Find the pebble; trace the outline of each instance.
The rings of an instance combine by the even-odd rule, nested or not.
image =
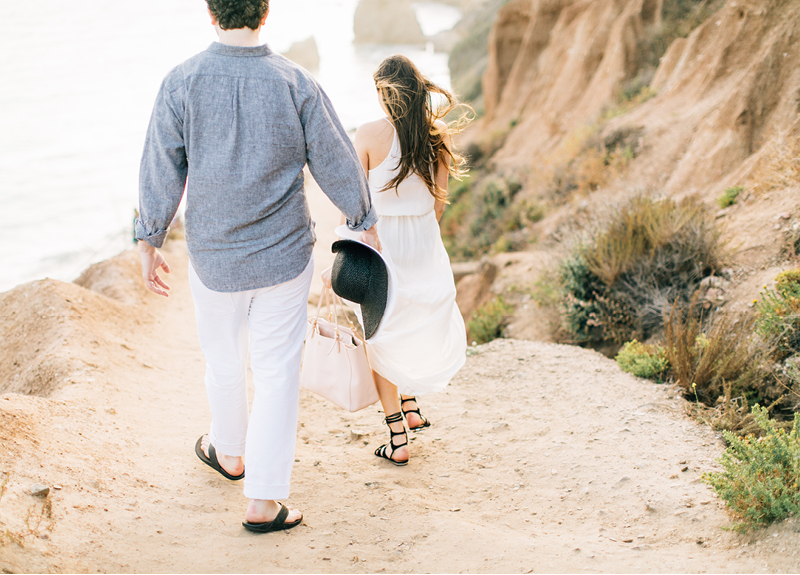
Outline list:
[[[494,422],[492,426],[493,430],[496,431],[504,429],[509,427],[508,423],[504,422]]]
[[[31,495],[38,497],[46,498],[50,492],[50,487],[42,484],[33,484],[30,489]]]
[[[624,476],[611,488],[614,489],[618,489],[623,486],[626,482],[630,480],[630,477],[626,476]]]

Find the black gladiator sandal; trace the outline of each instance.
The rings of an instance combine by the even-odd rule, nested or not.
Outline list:
[[[417,402],[415,397],[404,399],[403,400],[401,396],[401,410],[403,411],[403,415],[407,417],[407,413],[414,413],[422,419],[423,423],[420,425],[414,427],[408,426],[409,431],[418,431],[431,426],[431,423],[423,416],[421,414],[418,405],[416,409],[404,410],[402,408],[403,404],[407,402]]]
[[[401,461],[394,460],[391,456],[400,447],[408,445],[408,439],[405,429],[401,432],[396,432],[391,429],[390,424],[399,422],[403,423],[403,416],[400,411],[385,418],[385,423],[389,426],[390,434],[390,442],[381,446],[375,450],[374,454],[391,462],[397,466],[406,466],[409,460]],[[406,439],[401,443],[397,445],[394,441],[395,436],[402,436]],[[388,449],[392,449],[387,453]]]

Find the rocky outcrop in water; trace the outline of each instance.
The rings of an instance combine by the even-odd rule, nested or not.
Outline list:
[[[361,0],[355,12],[354,25],[355,43],[391,44],[424,44],[425,39],[415,13],[410,2],[406,0]]]

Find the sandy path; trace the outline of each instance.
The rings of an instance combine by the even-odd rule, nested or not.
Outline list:
[[[240,485],[226,481],[196,460],[192,447],[210,419],[202,382],[204,363],[197,344],[183,243],[174,241],[167,249],[174,297],[166,301],[139,291],[117,313],[95,320],[85,342],[77,334],[61,343],[65,354],[79,358],[83,367],[62,375],[62,387],[48,398],[8,395],[0,397],[0,426],[4,448],[0,456],[0,568],[8,572],[46,571],[137,572],[665,572],[797,572],[800,538],[791,523],[746,538],[720,529],[729,522],[718,500],[700,478],[723,449],[714,433],[684,416],[675,388],[654,385],[622,373],[610,359],[580,348],[502,339],[472,350],[465,367],[445,392],[425,398],[422,407],[435,426],[413,437],[411,465],[399,469],[374,457],[371,452],[388,437],[376,406],[355,414],[346,413],[303,391],[291,504],[305,510],[305,524],[289,532],[254,536],[240,527],[245,505]],[[124,254],[108,268],[136,274],[134,254]],[[33,498],[27,491],[33,482],[54,487],[47,499]],[[336,225],[339,216],[314,214],[322,229],[324,217]],[[90,291],[67,285],[77,295],[90,300]]]

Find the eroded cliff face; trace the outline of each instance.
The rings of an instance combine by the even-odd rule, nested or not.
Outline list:
[[[647,102],[603,124],[603,130],[610,131],[633,126],[642,133],[641,154],[632,164],[627,177],[640,187],[659,187],[670,193],[679,194],[710,190],[745,177],[767,145],[793,128],[800,112],[800,3],[795,0],[730,0],[687,37],[674,41],[660,62],[650,87],[657,93]],[[512,0],[499,11],[490,36],[488,68],[483,79],[486,115],[478,127],[477,139],[504,133],[504,143],[492,158],[500,169],[521,169],[536,163],[572,132],[584,125],[597,123],[603,111],[616,106],[621,89],[641,68],[641,41],[659,26],[664,0]]]
[[[800,29],[800,3],[795,0],[730,0],[724,8],[707,21],[688,38],[675,41],[664,57],[652,82],[659,96],[631,114],[628,122],[639,122],[647,127],[654,142],[663,141],[675,161],[665,167],[669,173],[665,186],[669,192],[702,191],[727,180],[732,183],[746,177],[764,151],[769,151],[772,143],[796,131],[800,108],[800,51],[798,44]],[[680,127],[682,137],[670,137],[672,126]]]
[[[579,125],[593,120],[616,98],[623,83],[634,75],[638,66],[637,46],[647,26],[656,25],[661,12],[661,0],[511,0],[499,13],[491,34],[489,47],[490,61],[484,79],[486,129],[497,131],[514,122],[515,126],[497,160],[503,164],[518,164],[550,146],[554,140]]]

